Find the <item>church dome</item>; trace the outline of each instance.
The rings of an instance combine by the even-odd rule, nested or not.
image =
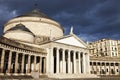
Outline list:
[[[41,12],[40,11],[39,9],[36,9],[32,10],[32,11],[22,15],[18,16],[19,17],[38,17],[50,19],[53,19],[49,17],[48,16]]]
[[[63,36],[64,32],[64,30],[62,26],[57,22],[43,13],[42,12],[41,13],[39,9],[35,9],[29,12],[16,17],[10,20],[5,24],[4,29],[4,33],[5,33],[9,30],[13,29],[13,27],[20,23],[21,23],[26,26],[24,28],[26,27],[28,29],[27,31],[29,32],[28,30],[29,30],[36,36],[48,37],[52,39],[53,38],[55,38]],[[25,30],[27,29],[22,29]]]
[[[5,37],[16,40],[22,41],[29,42],[33,43],[34,39],[34,35],[29,29],[24,26],[26,25],[24,25],[20,23],[21,24],[16,24],[18,25],[14,26],[6,31],[4,34],[4,38]]]

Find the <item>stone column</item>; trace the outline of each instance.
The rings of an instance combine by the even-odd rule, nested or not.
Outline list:
[[[93,70],[94,70],[93,66],[93,62],[91,60],[91,72],[93,75]]]
[[[56,53],[57,58],[57,62],[56,67],[57,65],[56,72],[59,73],[59,49],[55,49],[57,50]]]
[[[31,64],[31,55],[28,55],[28,68],[27,66],[28,70],[27,68],[27,73],[30,73],[31,66],[30,68]]]
[[[50,55],[51,61],[49,61],[51,66],[50,71],[53,75],[54,71],[54,61],[53,52],[53,48],[50,48],[50,52],[52,52],[48,55]]]
[[[98,64],[97,63],[99,62],[95,62],[96,64],[96,73],[98,76]]]
[[[102,63],[100,61],[100,74],[101,76],[102,68]]]
[[[120,63],[118,63],[118,68],[119,74],[120,76]]]
[[[62,67],[63,71],[61,72],[65,73],[66,72],[65,67],[65,51],[63,49],[62,54],[62,58],[63,62]]]
[[[18,53],[16,52],[15,64],[15,73],[19,72],[18,71]]]
[[[116,74],[115,62],[113,62],[114,66],[114,70],[115,74],[114,75]]]
[[[75,51],[73,56],[74,68],[74,75],[76,72],[76,55]]]
[[[79,61],[78,66],[79,68],[78,69],[80,70],[78,71],[80,75],[81,73],[81,57],[79,52],[78,55],[78,63]]]
[[[4,62],[5,54],[5,50],[3,48],[2,52],[1,61],[1,74],[3,72]]]
[[[86,73],[89,74],[90,74],[90,58],[88,53],[86,56],[86,67],[87,65]]]
[[[8,73],[10,73],[11,69],[11,63],[12,59],[11,61],[12,57],[12,50],[11,52],[10,50],[9,55],[8,62],[9,60],[8,65]]]
[[[43,65],[44,69],[43,72],[45,75],[46,71],[46,57],[43,58],[44,67]]]
[[[107,73],[106,68],[106,62],[104,62],[105,66],[104,69],[105,67],[104,71],[105,69],[105,74],[106,76],[106,71]]]
[[[39,72],[41,75],[42,69],[42,57],[40,57],[39,68]]]
[[[71,63],[70,59],[71,55],[70,57],[70,51],[68,51],[68,73],[71,73],[71,64],[70,61]]]
[[[82,68],[83,66],[83,73],[86,74],[86,62],[85,57],[85,53],[81,53],[83,54],[83,59],[82,60],[83,64]]]
[[[34,71],[36,71],[36,55],[34,55]]]
[[[109,62],[109,75],[111,75],[111,62]]]
[[[25,54],[22,54],[22,69],[21,73],[24,73],[24,69],[25,59]]]

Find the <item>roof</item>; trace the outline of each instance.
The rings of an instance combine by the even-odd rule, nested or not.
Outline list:
[[[47,16],[47,15],[41,12],[40,11],[39,9],[35,9],[31,11],[22,15],[18,16],[19,17],[38,17],[50,19],[53,19]]]
[[[39,52],[46,53],[46,50],[42,48],[40,48],[33,46],[25,44],[20,43],[14,40],[12,40],[2,36],[0,36],[0,43],[1,43],[11,46],[22,49],[27,50],[34,51],[35,52]]]
[[[24,25],[20,23],[21,24],[18,24],[14,27],[13,27],[6,31],[10,31],[19,30],[31,33],[33,34],[29,29],[24,26],[26,25]]]
[[[47,41],[46,42],[43,42],[38,45],[43,45],[43,44],[50,43],[50,42],[55,42],[55,43],[65,44],[71,46],[72,45],[72,46],[81,47],[81,48],[86,48],[88,47],[86,43],[82,41],[81,39],[76,36],[75,34],[66,35],[66,36],[64,36]],[[71,43],[69,41],[71,41],[71,38],[73,40],[74,37],[75,42],[77,42],[78,43],[78,45],[75,44],[72,44],[72,42]],[[78,46],[79,44],[82,44],[82,46]],[[68,39],[70,39],[68,40]],[[63,41],[65,41],[63,42]],[[83,46],[85,46],[83,47]],[[67,41],[66,40],[67,40]],[[74,42],[74,41],[73,41]]]
[[[71,35],[64,36],[60,38],[53,40],[55,42],[62,43],[66,44],[80,47],[85,48],[87,48],[87,44],[84,42],[74,34],[69,34]]]

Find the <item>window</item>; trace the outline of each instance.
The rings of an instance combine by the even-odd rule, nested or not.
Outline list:
[[[92,65],[92,62],[90,62],[90,65]]]
[[[116,55],[117,57],[117,52]]]
[[[114,53],[112,52],[113,57],[114,55]]]
[[[113,46],[112,49],[113,51]]]
[[[107,53],[104,55],[108,56]]]
[[[108,68],[106,70],[108,73]]]
[[[118,71],[120,70],[116,69],[117,72],[120,72]]]
[[[105,48],[105,51],[107,51],[107,48]]]

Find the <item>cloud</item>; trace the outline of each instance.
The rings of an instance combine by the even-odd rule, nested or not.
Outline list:
[[[85,40],[89,39],[87,40],[93,41],[102,38],[107,38],[120,39],[119,37],[120,31],[119,32],[120,28],[120,8],[120,1],[118,0],[74,0],[51,0],[53,1],[45,0],[39,0],[38,2],[37,0],[38,6],[40,9],[40,11],[51,17],[58,22],[63,26],[65,30],[65,34],[69,34],[70,26],[73,26],[74,28],[74,33],[79,36],[80,35]],[[3,15],[1,16],[0,17],[0,25],[7,21],[11,18],[15,17],[15,16],[23,14],[34,9],[35,0],[0,0],[0,15]],[[86,36],[88,37],[85,37]]]
[[[80,38],[84,41],[86,42],[89,41],[97,39],[97,38],[98,37],[87,34],[82,34],[78,35],[79,37]]]
[[[1,5],[0,6],[0,15],[2,15],[0,18],[0,34],[2,34],[3,28],[3,24],[7,21],[5,20],[9,20],[12,16],[13,17],[17,16],[17,11],[15,10],[10,11],[8,7]]]

